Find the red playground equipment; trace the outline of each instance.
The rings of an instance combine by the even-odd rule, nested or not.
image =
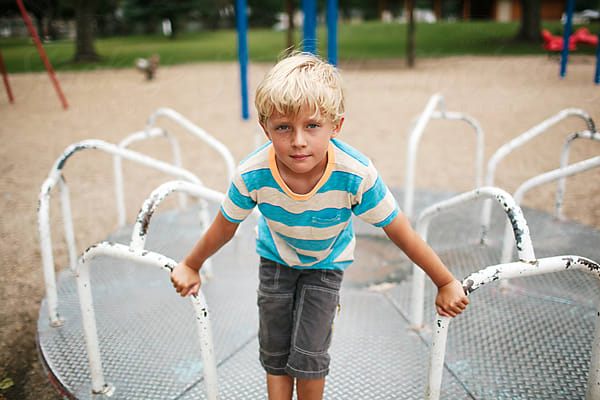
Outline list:
[[[569,38],[569,50],[572,51],[577,49],[577,44],[580,43],[591,46],[598,46],[598,37],[591,34],[587,28],[583,27],[576,30]],[[548,30],[544,29],[541,33],[544,42],[543,47],[546,51],[555,52],[562,51],[564,46],[564,38],[560,36],[554,36]]]
[[[555,52],[562,51],[564,44],[564,38],[559,36],[555,36],[551,34],[548,30],[544,29],[541,33],[544,42],[542,47],[546,50],[550,52]],[[576,50],[576,39],[574,34],[569,40],[569,50],[571,51]]]
[[[571,40],[573,40],[577,43],[583,43],[587,45],[594,46],[598,46],[599,41],[598,36],[591,34],[587,28],[581,27],[575,31],[571,37]]]

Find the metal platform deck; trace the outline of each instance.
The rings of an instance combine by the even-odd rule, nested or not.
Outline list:
[[[570,271],[512,280],[506,289],[492,283],[472,294],[467,311],[452,322],[449,332],[441,399],[582,399],[585,394],[600,286],[585,272]],[[195,330],[193,309],[188,301],[179,297],[170,285],[168,273],[145,266],[104,258],[95,259],[90,271],[105,379],[116,388],[112,396],[91,395],[91,385],[75,279],[66,268],[58,276],[59,313],[66,323],[60,327],[50,327],[44,299],[41,305],[38,323],[38,337],[41,359],[66,397],[125,399],[205,399],[200,350]],[[413,332],[408,323],[411,269],[408,261],[379,231],[356,220],[358,243],[355,263],[347,270],[341,296],[341,311],[335,322],[331,367],[324,398],[329,399],[423,399],[427,370],[430,331]],[[202,285],[210,310],[218,373],[220,399],[266,399],[266,386],[258,358],[256,290],[258,258],[254,251],[253,224],[243,223],[238,236],[214,257],[214,277]],[[477,270],[500,262],[499,244],[506,216],[495,211],[488,246],[478,245],[480,203],[434,219],[429,242],[459,279]],[[555,222],[548,213],[524,209],[537,257],[574,254],[600,261],[600,231],[572,222]],[[176,260],[183,257],[199,237],[197,209],[166,211],[153,216],[146,247]],[[425,321],[434,321],[434,286],[427,283]],[[445,197],[447,193],[421,192],[416,209]],[[108,240],[128,244],[131,228],[114,233]]]

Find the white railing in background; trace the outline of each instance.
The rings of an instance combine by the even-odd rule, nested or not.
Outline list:
[[[152,128],[148,130],[132,133],[126,137],[118,144],[120,148],[128,148],[132,143],[143,141],[150,138],[159,137],[163,137],[167,139],[171,147],[173,158],[173,165],[182,168],[181,153],[180,147],[175,139],[164,130],[160,128]],[[117,155],[113,157],[113,164],[115,184],[115,194],[117,199],[118,227],[124,227],[126,223],[126,214],[123,177],[122,161],[120,156]],[[184,195],[179,196],[179,207],[184,208],[186,204]]]
[[[123,158],[177,177],[198,184],[202,182],[191,172],[145,155],[99,140],[86,140],[67,147],[55,162],[47,178],[42,185],[38,198],[38,227],[40,238],[41,253],[49,316],[51,324],[57,326],[62,324],[57,311],[57,294],[55,268],[53,255],[49,215],[50,211],[50,195],[53,188],[59,183],[61,194],[63,222],[68,250],[70,268],[74,271],[77,263],[76,256],[77,252],[75,241],[68,188],[62,175],[63,168],[68,159],[77,152],[88,149],[100,150],[113,155],[118,155]]]
[[[590,271],[596,278],[600,280],[600,267],[597,262],[578,256],[568,255],[543,258],[533,263],[521,261],[490,266],[474,273],[465,278],[462,283],[466,293],[471,293],[485,284],[495,281],[575,269]],[[450,318],[436,315],[433,325],[433,335],[430,349],[428,377],[425,395],[426,400],[439,400],[448,331]],[[591,360],[586,393],[586,400],[600,400],[600,312],[596,312],[595,317],[595,334],[593,339]]]
[[[575,163],[571,165],[541,174],[526,181],[517,189],[513,195],[514,201],[519,206],[525,194],[530,190],[541,185],[568,177],[600,166],[600,155],[592,158]],[[502,248],[501,263],[507,263],[511,260],[514,243],[510,240],[511,232],[511,227],[507,222],[505,229]]]
[[[419,142],[425,128],[430,119],[461,120],[467,122],[475,131],[477,136],[476,157],[476,178],[475,187],[481,187],[484,150],[484,134],[478,122],[470,116],[462,113],[446,111],[443,97],[439,94],[434,94],[428,102],[423,113],[418,118],[412,129],[410,130],[406,155],[406,163],[404,193],[403,211],[409,218],[413,218],[414,196],[414,180],[416,160]],[[436,107],[439,107],[440,111],[436,111]]]
[[[574,108],[569,108],[561,111],[531,128],[502,146],[491,156],[488,162],[486,170],[485,186],[494,186],[495,174],[498,163],[506,156],[514,150],[520,147],[537,136],[543,133],[569,116],[575,116],[581,118],[586,123],[588,131],[596,132],[595,124],[589,115],[583,110]],[[491,201],[486,201],[483,206],[481,220],[482,231],[481,242],[486,243],[491,217]]]
[[[416,221],[416,231],[426,242],[430,222],[434,217],[455,207],[483,198],[495,199],[504,210],[511,225],[520,258],[525,262],[535,262],[535,257],[528,226],[521,209],[509,194],[501,189],[493,187],[483,187],[456,196],[452,198],[439,202],[423,210]],[[425,284],[424,271],[413,263],[413,276],[411,302],[410,323],[412,328],[417,330],[423,328],[424,288]]]
[[[180,125],[205,142],[219,153],[223,158],[226,164],[228,174],[227,175],[227,183],[229,183],[233,178],[235,172],[236,166],[233,156],[227,147],[208,133],[174,110],[167,108],[159,108],[148,118],[145,130],[150,131],[154,126],[158,117],[163,116],[172,120]]]
[[[568,165],[570,145],[577,139],[585,139],[597,141],[600,141],[600,132],[585,131],[577,132],[568,137],[561,152],[560,163],[560,168],[564,168]],[[554,216],[559,219],[563,219],[562,211],[563,199],[566,186],[566,177],[562,177],[559,181],[556,194],[555,207],[555,212]]]

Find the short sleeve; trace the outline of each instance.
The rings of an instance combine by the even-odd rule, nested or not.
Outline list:
[[[358,197],[359,201],[353,208],[353,213],[366,222],[377,227],[383,227],[390,223],[399,213],[399,206],[393,195],[380,176],[374,166],[370,163],[368,169],[368,173],[360,187],[361,193]]]
[[[226,219],[235,223],[240,223],[250,214],[256,205],[256,201],[252,197],[248,191],[245,183],[239,171],[239,169],[234,176],[225,198],[221,204],[221,210]]]

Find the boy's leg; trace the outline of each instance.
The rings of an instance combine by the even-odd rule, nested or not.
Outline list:
[[[294,378],[288,375],[274,375],[267,373],[267,382],[268,400],[290,400],[292,399],[294,384]]]
[[[325,377],[320,379],[297,379],[297,389],[298,400],[321,400],[323,396],[325,381]]]

